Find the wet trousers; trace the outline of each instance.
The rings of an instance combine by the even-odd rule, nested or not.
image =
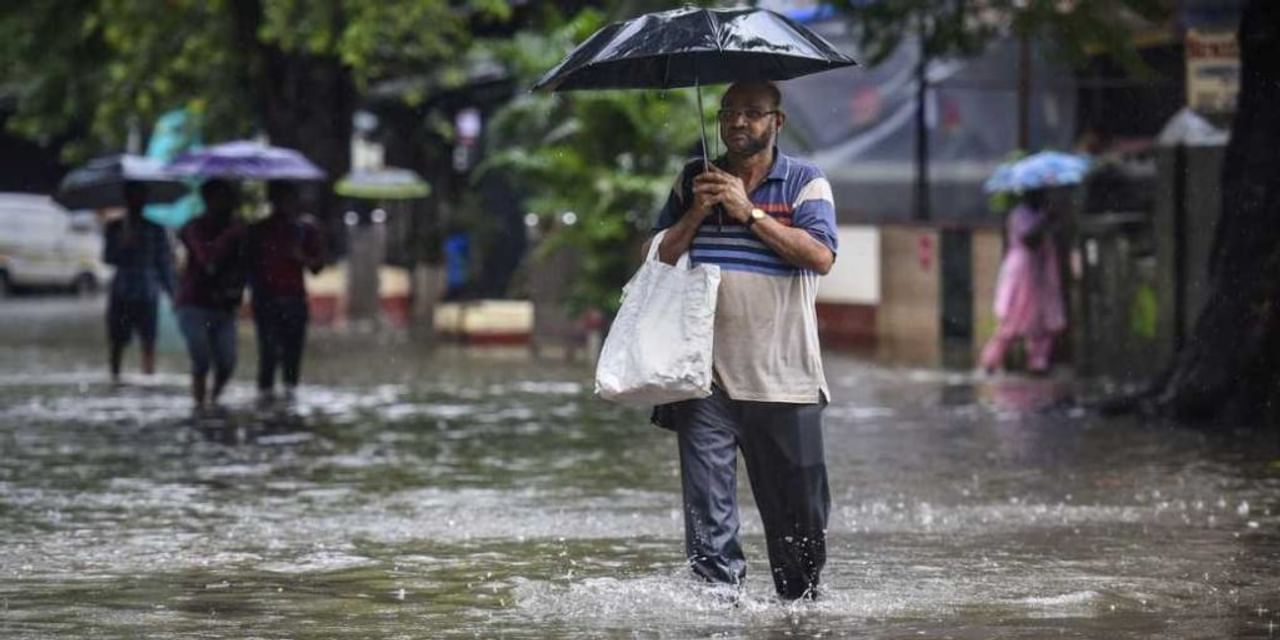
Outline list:
[[[190,306],[185,306],[178,309],[177,314],[181,330],[184,336],[192,363],[192,373],[197,376],[206,376],[212,363],[216,375],[229,377],[236,366],[236,323],[234,311]]]
[[[284,386],[289,389],[297,386],[299,379],[302,354],[305,341],[308,318],[307,302],[305,298],[282,298],[255,295],[252,301],[259,355],[257,383],[259,391],[270,391],[274,388],[276,368],[280,367]]]
[[[825,404],[795,404],[735,401],[716,386],[711,397],[670,404],[670,425],[678,432],[687,555],[694,573],[714,583],[739,584],[746,575],[746,562],[740,542],[737,497],[737,452],[741,450],[754,497],[762,519],[774,584],[778,594],[786,600],[815,595],[826,556],[825,533],[830,507],[830,495],[824,457],[820,416]]]

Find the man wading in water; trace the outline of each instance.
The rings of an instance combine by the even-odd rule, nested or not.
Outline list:
[[[687,250],[693,263],[719,264],[722,274],[717,303],[713,357],[715,383],[711,397],[657,407],[654,422],[678,432],[688,561],[696,574],[713,583],[739,586],[745,576],[746,562],[740,543],[736,487],[736,454],[741,449],[763,522],[775,588],[782,599],[815,598],[825,558],[825,532],[830,505],[820,417],[829,397],[818,342],[815,305],[818,277],[831,269],[837,245],[833,199],[829,183],[817,167],[777,151],[776,138],[785,121],[779,89],[772,83],[737,83],[726,92],[717,118],[727,153],[705,172],[701,158],[685,166],[653,230],[668,229],[659,248],[659,259],[671,265]]]

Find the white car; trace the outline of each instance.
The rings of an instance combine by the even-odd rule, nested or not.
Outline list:
[[[47,196],[21,193],[0,193],[0,295],[25,287],[67,287],[81,293],[94,292],[108,279],[109,271],[102,261],[102,238],[96,218],[91,211],[67,211]]]

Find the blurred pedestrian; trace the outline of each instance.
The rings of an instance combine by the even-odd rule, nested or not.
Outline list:
[[[1040,189],[1027,192],[1022,201],[1009,215],[1007,225],[1007,239],[1008,251],[1002,262],[998,278],[994,308],[999,324],[996,332],[984,347],[981,357],[981,366],[990,373],[1002,366],[1008,349],[1019,338],[1023,339],[1027,355],[1027,367],[1030,372],[1040,374],[1049,372],[1055,337],[1067,327],[1060,280],[1058,254],[1053,233],[1053,216],[1046,207],[1047,191]]]
[[[246,277],[245,252],[246,227],[237,217],[241,197],[236,186],[228,181],[216,179],[205,183],[200,190],[206,213],[188,222],[178,234],[186,249],[186,262],[177,296],[178,316],[191,361],[192,395],[197,411],[216,403],[234,371],[236,360],[236,313],[241,304]],[[211,364],[214,376],[212,390],[208,389],[207,380]]]
[[[155,367],[155,347],[157,328],[157,307],[160,290],[171,296],[174,290],[175,280],[171,248],[166,230],[142,216],[146,200],[146,186],[139,182],[125,182],[124,189],[126,212],[124,216],[108,223],[104,229],[103,261],[115,267],[108,300],[106,318],[109,346],[109,364],[112,381],[118,383],[124,350],[134,334],[138,335],[141,351],[141,370],[146,375],[154,374]]]
[[[273,180],[267,184],[271,215],[249,227],[248,243],[252,305],[259,351],[259,365],[257,379],[259,399],[267,403],[274,398],[276,370],[280,369],[286,399],[291,399],[298,382],[308,319],[308,304],[303,269],[316,273],[324,266],[324,249],[319,229],[310,217],[300,215],[300,197],[296,183]]]

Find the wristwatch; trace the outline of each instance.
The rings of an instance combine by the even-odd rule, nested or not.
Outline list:
[[[745,226],[749,229],[757,222],[765,218],[766,214],[761,208],[753,208],[750,212],[748,219],[745,222]]]

